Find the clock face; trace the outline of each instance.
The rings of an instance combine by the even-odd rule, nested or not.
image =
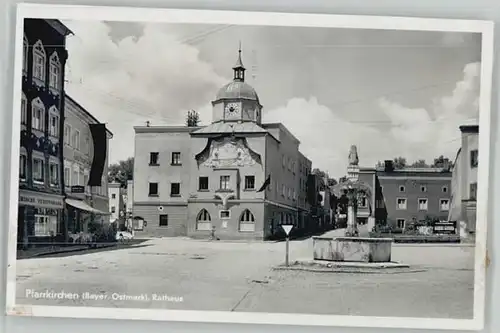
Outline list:
[[[240,103],[227,103],[225,107],[225,114],[226,118],[231,118],[240,117],[241,113]]]

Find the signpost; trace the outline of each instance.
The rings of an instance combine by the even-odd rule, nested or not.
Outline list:
[[[282,227],[285,232],[286,236],[286,249],[285,264],[287,268],[289,265],[289,234],[293,227],[293,225],[287,225],[283,224]]]

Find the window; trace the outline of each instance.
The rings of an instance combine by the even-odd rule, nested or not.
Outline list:
[[[254,232],[255,230],[255,218],[253,214],[247,209],[245,209],[241,215],[240,217],[239,224],[239,231],[242,232]]]
[[[219,217],[222,219],[229,219],[230,217],[230,211],[228,210],[223,210],[219,211]]]
[[[428,210],[428,199],[424,198],[420,198],[422,199],[418,199],[419,209],[420,210]]]
[[[443,186],[442,188],[442,192],[445,193],[449,192],[448,191],[448,187],[447,186]]]
[[[159,153],[157,152],[150,152],[150,158],[149,165],[153,165],[155,166],[160,164],[158,164],[159,160]]]
[[[19,175],[20,179],[25,180],[26,178],[27,163],[27,159],[26,155],[20,155],[20,156]]]
[[[245,189],[247,190],[256,188],[255,187],[255,177],[253,176],[245,176]]]
[[[286,186],[284,185],[282,185],[282,192],[281,194],[284,198],[286,194]]]
[[[24,34],[23,43],[23,63],[22,70],[23,68],[23,73],[25,73],[27,72],[28,64],[28,57],[29,43],[26,36]]]
[[[53,163],[51,163],[49,167],[50,177],[50,185],[57,186],[55,185],[59,185],[59,167],[57,164]]]
[[[209,188],[209,178],[207,177],[199,177],[199,190],[202,191],[207,191]]]
[[[77,170],[73,170],[72,181],[72,185],[79,185],[79,174]]]
[[[49,111],[49,135],[50,135],[57,138],[59,135],[59,117],[57,113],[57,109],[55,107],[51,107]]]
[[[471,150],[470,153],[470,162],[471,168],[476,168],[478,165],[478,150]]]
[[[164,227],[168,226],[168,215],[166,214],[161,214],[163,215],[159,215],[159,226],[164,226]]]
[[[158,183],[149,183],[149,196],[158,196]]]
[[[222,175],[224,176],[220,176],[220,189],[223,190],[229,190],[230,188],[230,176],[226,175]]]
[[[71,126],[69,124],[65,124],[64,129],[64,143],[68,145],[71,145]]]
[[[367,206],[367,199],[365,195],[361,195],[358,199],[358,206],[362,208],[366,208]]]
[[[116,195],[114,192],[111,197],[113,198],[111,199],[116,199]]]
[[[80,150],[80,132],[78,130],[74,130],[72,140],[72,147],[78,150]]]
[[[71,183],[70,180],[70,168],[68,167],[64,167],[64,180],[65,186],[69,187]]]
[[[43,131],[44,131],[45,115],[45,108],[40,98],[37,98],[32,101],[32,128],[36,130]]]
[[[87,154],[90,154],[90,139],[87,135],[85,138],[85,148],[84,146],[85,151],[83,151]]]
[[[43,160],[38,158],[34,158],[33,161],[33,180],[36,182],[44,182],[44,162]]]
[[[33,51],[33,78],[38,79],[42,81],[46,81],[45,80],[46,54],[43,45],[40,40],[34,44]]]
[[[405,186],[401,185],[400,187],[399,185],[399,192],[405,192]]]
[[[172,157],[171,164],[174,165],[181,165],[181,153],[179,152],[174,152],[172,153]]]
[[[295,188],[293,191],[293,200],[295,201],[297,198]]]
[[[288,188],[288,198],[290,199],[292,196],[292,192],[291,188]]]
[[[405,227],[405,219],[397,219],[397,228],[404,229]]]
[[[476,200],[477,198],[477,183],[471,183],[470,186],[470,192],[469,199],[472,200]]]
[[[57,216],[48,215],[49,211],[46,209],[40,209],[39,207],[36,211],[34,218],[34,236],[50,236],[55,234],[57,230]]]
[[[111,213],[115,213],[116,212],[116,208],[117,207],[113,206],[111,208]]]
[[[440,210],[443,211],[449,211],[449,207],[450,201],[449,199],[440,199]]]
[[[49,62],[50,68],[49,85],[50,87],[56,89],[60,89],[61,68],[61,64],[59,60],[59,58],[56,51],[54,51],[50,57]]]
[[[424,185],[423,184],[420,188],[420,191],[423,192],[427,192],[427,187]]]
[[[25,94],[23,92],[22,96],[21,107],[21,124],[27,125],[27,99]]]
[[[397,198],[397,209],[402,210],[406,210],[407,208],[407,199],[405,198]]]
[[[286,156],[284,155],[282,155],[282,165],[284,169],[286,165]]]
[[[171,183],[171,196],[180,196],[180,183]]]
[[[208,231],[212,229],[211,217],[209,213],[206,209],[202,209],[198,214],[197,216],[196,225],[197,230],[201,230]]]

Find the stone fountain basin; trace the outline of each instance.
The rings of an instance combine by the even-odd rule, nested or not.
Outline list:
[[[352,237],[336,237],[332,238],[326,237],[313,237],[313,253],[314,260],[321,260],[341,262],[366,262],[370,263],[391,262],[391,253],[393,238],[387,238]]]

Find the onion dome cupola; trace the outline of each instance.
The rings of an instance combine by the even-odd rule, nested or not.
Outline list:
[[[219,89],[215,99],[212,103],[213,107],[213,122],[226,121],[251,121],[261,123],[261,112],[262,106],[260,105],[259,98],[256,91],[252,86],[245,82],[245,73],[246,69],[243,64],[241,46],[240,46],[236,63],[233,67],[233,80]]]

